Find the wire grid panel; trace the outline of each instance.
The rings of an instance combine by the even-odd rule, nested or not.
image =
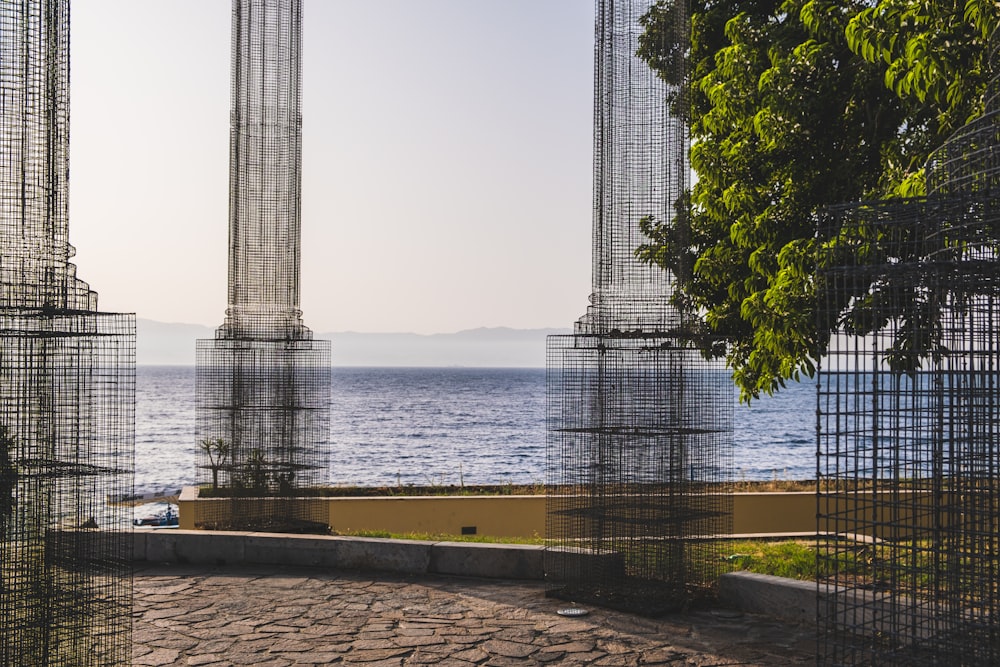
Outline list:
[[[997,155],[999,86],[996,77],[988,85],[985,113],[958,131],[933,154],[926,165],[928,198],[839,207],[820,216],[819,237],[825,240],[817,274],[819,331],[834,330],[818,382],[818,466],[820,527],[835,537],[820,540],[819,565],[827,577],[820,585],[820,663],[840,665],[992,665],[1000,662],[997,593],[1000,551],[998,422],[996,416],[1000,401],[1000,302],[1000,169]],[[999,40],[991,39],[991,67],[997,72]]]
[[[995,77],[1000,71],[1000,31],[995,30],[989,41],[989,67],[994,77],[987,86],[984,113],[960,129],[932,154],[926,165],[927,181],[927,192],[932,195],[944,195],[959,193],[966,197],[993,192],[989,196],[996,197],[997,182],[1000,178],[1000,155],[995,148],[1000,142],[1000,85]]]
[[[203,528],[226,529],[307,529],[311,519],[307,504],[294,499],[328,482],[330,413],[331,351],[330,341],[257,341],[216,339],[198,341],[196,378],[197,436],[199,447],[199,483],[223,490],[229,501],[213,504],[218,509],[205,518]],[[277,499],[263,502],[263,496]]]
[[[0,315],[0,530],[0,617],[0,665],[129,665],[131,646],[131,508],[121,502],[133,494],[135,321],[132,315],[100,313],[44,314],[4,308]]]
[[[819,265],[820,312],[838,324],[818,379],[818,477],[820,488],[820,528],[834,538],[821,538],[819,564],[825,579],[820,585],[820,655],[822,664],[938,665],[990,665],[999,662],[997,598],[1000,528],[997,512],[1000,426],[995,416],[1000,405],[1000,312],[1000,266],[997,262],[999,210],[990,196],[966,198],[955,196],[843,208],[829,213],[822,237],[839,239]]]
[[[329,341],[313,341],[311,331],[302,323],[300,310],[301,0],[233,0],[228,309],[214,340],[197,341],[196,379],[199,480],[228,499],[203,518],[202,527],[224,529],[322,530],[329,521],[315,522],[306,503],[297,499],[305,490],[327,483],[331,354]]]
[[[133,493],[135,316],[97,312],[97,295],[77,277],[68,236],[69,66],[69,3],[65,0],[0,0],[0,539],[0,663],[7,665],[129,665],[131,645],[131,516],[121,501]]]
[[[598,0],[596,4],[595,41],[593,281],[588,314],[577,323],[578,333],[605,333],[615,330],[660,330],[677,325],[678,315],[668,300],[673,291],[673,277],[668,271],[639,261],[633,253],[649,239],[641,232],[640,220],[650,217],[662,224],[674,220],[675,206],[687,188],[689,176],[688,157],[689,138],[684,120],[673,113],[670,100],[676,98],[678,107],[683,105],[684,86],[672,86],[663,81],[637,54],[640,35],[646,30],[641,19],[656,4],[654,0]],[[687,12],[678,12],[674,33],[668,39],[688,39]]]
[[[676,71],[677,86],[665,83],[637,56],[644,15],[657,5],[653,0],[600,0],[596,3],[593,264],[593,288],[587,313],[576,323],[574,336],[550,336],[547,345],[547,546],[545,564],[550,594],[651,614],[679,608],[712,585],[720,569],[715,547],[718,536],[731,532],[731,508],[724,484],[731,479],[732,386],[724,370],[705,360],[689,333],[696,328],[692,315],[678,310],[673,301],[674,277],[659,267],[642,264],[634,251],[646,241],[641,222],[650,218],[657,224],[676,224],[688,185],[688,136],[684,120],[673,112],[685,106],[686,71]],[[687,10],[673,12],[673,31],[664,31],[665,49],[690,40]]]
[[[301,0],[233,0],[232,49],[232,108],[230,146],[230,180],[228,306],[226,324],[230,337],[251,336],[272,338],[297,336],[301,325],[299,306],[300,287],[301,91]]]
[[[657,336],[619,337],[574,335],[549,337],[547,355],[547,537],[545,569],[551,595],[652,614],[678,609],[711,587],[722,570],[718,537],[731,533],[731,496],[724,492],[731,468],[731,432],[733,388],[727,372],[718,363],[705,361],[699,350],[679,340]]]
[[[68,240],[69,66],[69,3],[65,0],[0,0],[0,185],[0,304],[7,307],[41,308],[46,307],[95,311],[98,299],[86,284],[76,279],[75,268],[69,261],[75,252]]]

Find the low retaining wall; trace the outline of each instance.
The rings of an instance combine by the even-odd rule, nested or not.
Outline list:
[[[932,603],[926,600],[917,600],[901,595],[894,596],[872,591],[824,585],[820,586],[814,581],[803,581],[747,572],[724,573],[720,578],[718,588],[719,602],[727,607],[801,624],[817,625],[840,630],[852,630],[869,641],[872,637],[892,635],[896,628],[909,628],[913,633],[913,638],[926,639],[943,630],[943,620],[929,622],[939,616]]]
[[[719,579],[718,590],[719,601],[725,606],[747,612],[765,615],[798,623],[817,624],[818,589],[816,581],[804,581],[742,571],[723,574]]]
[[[267,564],[334,568],[354,570],[376,570],[415,574],[435,574],[513,579],[542,580],[544,546],[445,542],[243,532],[165,529],[160,530],[135,530],[134,535],[134,560],[141,561],[219,565],[242,564]]]
[[[448,534],[473,534],[500,537],[545,537],[546,496],[426,496],[306,498],[313,521],[326,522],[334,531],[385,531],[394,533],[417,532]],[[831,502],[824,497],[819,507],[815,492],[750,492],[733,494],[733,534],[741,536],[764,535],[808,536],[835,528],[832,521],[817,520],[817,508],[824,514],[833,512]],[[195,530],[206,516],[218,519],[223,505],[230,499],[201,499],[198,487],[185,487],[178,502],[181,529]],[[873,499],[865,494],[852,494],[839,499],[835,521],[861,523],[868,521]],[[929,494],[923,494],[929,507],[933,500]]]
[[[467,534],[500,537],[542,537],[545,530],[545,496],[412,496],[311,498],[299,500],[308,503],[310,519],[326,523],[335,531],[385,531],[393,533],[415,532],[460,535]],[[200,499],[198,487],[185,487],[178,501],[180,529],[194,530],[209,517],[217,519],[225,514],[230,499]],[[263,500],[253,502],[269,502],[269,498]]]

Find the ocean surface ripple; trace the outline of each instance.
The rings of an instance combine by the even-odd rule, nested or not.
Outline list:
[[[545,369],[374,368],[335,368],[331,404],[331,484],[373,486],[386,485],[543,483],[545,476]],[[194,368],[185,366],[140,366],[137,370],[136,422],[136,493],[169,493],[196,481]],[[810,479],[815,477],[815,384],[791,384],[777,396],[734,408],[734,478],[739,480]]]

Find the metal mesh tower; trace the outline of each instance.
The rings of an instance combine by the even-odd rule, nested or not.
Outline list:
[[[547,338],[547,526],[546,575],[551,595],[655,614],[680,607],[713,583],[720,571],[714,537],[731,532],[730,500],[721,484],[730,479],[733,389],[727,373],[717,363],[706,361],[693,335],[693,317],[672,305],[673,276],[636,260],[634,250],[645,241],[639,222],[650,215],[663,224],[673,221],[688,185],[688,135],[684,120],[671,111],[683,108],[685,88],[665,85],[636,55],[643,17],[654,0],[598,0],[596,20],[593,289],[587,314],[577,322],[574,334]],[[688,14],[680,10],[670,39],[682,43],[689,38]]]
[[[985,114],[955,134],[927,162],[929,197],[832,209],[821,218],[820,239],[824,241],[817,277],[821,332],[829,321],[837,325],[819,375],[818,404],[820,528],[832,535],[821,539],[819,563],[827,578],[820,582],[820,663],[835,665],[993,665],[1000,662],[1000,578],[1000,449],[1000,337],[1000,173],[997,150],[1000,124],[994,80]]]
[[[131,511],[115,501],[131,494],[134,447],[134,384],[135,322],[134,315],[97,312],[97,295],[76,278],[68,236],[69,62],[69,4],[67,0],[0,0],[0,620],[0,665],[127,665],[131,654]]]
[[[329,341],[313,341],[311,331],[303,325],[299,308],[300,285],[301,47],[301,0],[233,0],[228,310],[215,339],[197,341],[196,402],[201,481],[231,500],[217,505],[217,511],[205,528],[309,529],[303,503],[294,499],[306,489],[327,482],[331,354]]]

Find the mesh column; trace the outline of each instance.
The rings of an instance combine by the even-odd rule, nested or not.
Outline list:
[[[324,531],[329,520],[301,498],[310,488],[327,483],[331,349],[329,341],[313,340],[312,333],[302,322],[300,308],[301,0],[233,0],[228,301],[225,321],[213,339],[198,341],[196,365],[197,433],[199,480],[211,494],[229,500],[214,503],[201,522],[201,528]]]
[[[135,315],[97,312],[97,294],[76,277],[68,238],[69,60],[69,6],[66,0],[0,0],[0,664],[88,666],[129,665],[131,646],[131,511],[122,503],[133,491],[135,360]]]
[[[731,477],[732,383],[723,366],[704,359],[693,316],[673,305],[674,276],[637,260],[633,253],[646,239],[639,223],[646,217],[666,225],[673,221],[688,186],[688,138],[685,122],[672,111],[684,107],[685,87],[668,87],[636,54],[643,16],[655,3],[651,0],[599,0],[596,6],[594,167],[593,288],[587,313],[577,322],[574,335],[547,338],[547,526],[546,575],[550,595],[653,614],[679,608],[708,593],[722,567],[717,551],[720,536],[731,533],[731,499],[725,491]],[[687,11],[676,12],[673,41],[690,40]]]

